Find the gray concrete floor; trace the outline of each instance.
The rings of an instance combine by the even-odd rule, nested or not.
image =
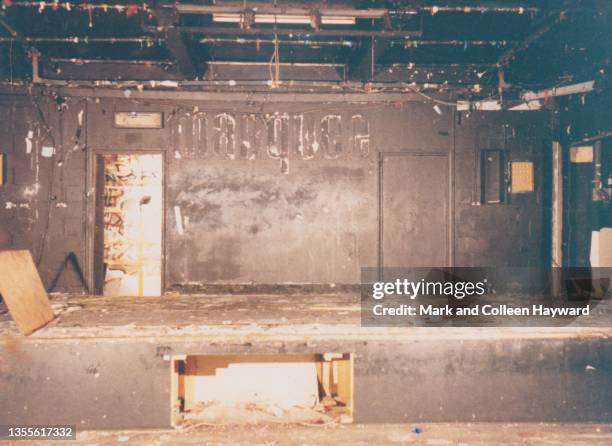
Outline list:
[[[335,446],[347,444],[352,446],[411,445],[442,446],[528,445],[541,446],[608,446],[612,444],[612,424],[554,424],[528,423],[512,424],[490,423],[475,423],[433,424],[425,423],[412,425],[384,424],[325,426],[265,425],[234,427],[212,426],[201,426],[183,430],[100,431],[86,431],[78,433],[76,441],[42,442],[19,441],[4,443],[19,446],[38,444],[48,444],[88,446],[106,446],[122,444],[149,446],[182,445],[221,445],[228,446],[253,445],[266,446],[299,445]],[[420,433],[414,432],[418,428],[422,429]]]

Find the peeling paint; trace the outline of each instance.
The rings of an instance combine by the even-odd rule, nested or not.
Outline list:
[[[32,152],[33,142],[32,140],[34,136],[34,132],[31,130],[29,130],[25,139],[26,149],[26,153],[29,154]]]
[[[31,198],[38,194],[40,188],[40,184],[35,184],[35,185],[24,188],[22,195],[25,198]]]
[[[181,214],[181,208],[178,206],[174,206],[174,213],[176,225],[177,232],[181,235],[185,234],[184,233],[184,229],[183,222]]]
[[[325,115],[321,121],[321,148],[326,159],[338,159],[342,154],[344,149],[342,142],[343,133],[342,128],[342,121],[340,115]]]
[[[51,146],[43,146],[41,150],[41,156],[48,158],[53,156],[55,153],[55,148]]]

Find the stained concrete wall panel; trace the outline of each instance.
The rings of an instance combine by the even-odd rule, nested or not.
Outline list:
[[[77,430],[92,428],[150,428],[169,425],[170,379],[169,363],[156,355],[155,347],[148,344],[83,343],[58,344],[16,344],[12,346],[10,364],[4,364],[0,370],[0,381],[3,389],[16,389],[0,392],[1,419],[6,423],[49,424],[65,424],[76,425]],[[8,352],[0,349],[3,356]]]
[[[210,354],[351,352],[354,356],[354,416],[356,422],[560,422],[611,421],[612,386],[608,374],[611,361],[612,340],[603,338],[525,339],[509,338],[467,339],[439,337],[397,341],[362,339],[351,341],[328,338],[312,338],[308,341],[252,340],[248,343],[216,342],[201,340],[168,340],[163,343],[146,340],[96,340],[72,342],[6,340],[0,347],[0,355],[9,359],[0,364],[0,412],[3,423],[54,424],[77,424],[77,429],[164,428],[170,425],[170,362],[163,359],[164,354]]]
[[[416,102],[386,107],[377,111],[368,111],[367,115],[371,121],[372,135],[373,144],[377,151],[420,150],[431,151],[450,150],[452,146],[452,135],[453,115],[452,110],[440,104],[441,115],[436,112],[430,104]]]
[[[550,204],[546,196],[547,184],[547,167],[549,163],[550,139],[548,127],[548,117],[547,113],[488,112],[473,113],[462,113],[461,124],[456,126],[455,137],[455,244],[455,263],[459,266],[523,266],[546,265],[548,252],[546,242],[546,235]],[[478,182],[479,152],[485,149],[506,149],[506,161],[521,160],[530,160],[534,162],[535,192],[526,194],[507,194],[507,202],[503,204],[480,204],[480,187]]]
[[[378,236],[378,152],[412,150],[429,152],[452,150],[454,140],[455,258],[455,265],[533,264],[542,261],[547,202],[538,188],[535,193],[514,198],[508,206],[473,206],[476,184],[475,150],[502,147],[505,139],[511,159],[534,158],[536,170],[536,188],[544,174],[546,160],[539,157],[548,147],[547,113],[472,113],[453,128],[454,118],[448,107],[440,106],[441,115],[428,103],[381,105],[343,104],[338,111],[326,104],[266,104],[263,108],[248,104],[139,104],[126,100],[70,99],[62,120],[65,151],[73,148],[80,110],[84,109],[88,149],[129,150],[160,149],[166,152],[166,284],[193,282],[357,282],[360,266],[377,264]],[[9,163],[15,184],[0,189],[3,207],[7,201],[25,205],[0,212],[0,221],[10,231],[14,247],[30,248],[37,257],[46,220],[49,174],[55,158],[40,158],[40,147],[48,142],[38,136],[37,113],[29,100],[11,102],[12,133],[0,135],[0,141],[15,147]],[[84,218],[85,152],[75,150],[61,166],[55,164],[51,215],[46,252],[40,270],[47,285],[66,256],[74,251],[84,269],[85,234],[72,226],[67,238],[63,228],[73,219]],[[320,145],[324,131],[320,123],[326,115],[341,116],[343,151],[336,160],[324,156],[322,147],[317,153],[297,152],[299,140],[295,126],[289,125],[287,167],[269,150],[270,136],[262,120],[274,118],[274,112],[287,114],[291,122],[302,113],[315,121],[313,138]],[[113,111],[164,111],[166,119],[163,130],[123,130],[113,128]],[[369,152],[364,156],[354,151],[350,119],[354,114],[368,118],[370,137]],[[220,145],[218,125],[229,125],[213,119],[225,111],[238,117],[234,131],[237,147],[235,154]],[[42,99],[41,106],[55,139],[59,141],[57,105]],[[178,138],[177,119],[187,122],[195,116],[206,116],[200,134],[188,129]],[[180,210],[184,234],[177,233],[174,206]],[[33,128],[32,152],[27,155],[25,137]],[[66,283],[66,289],[80,290],[80,282]]]
[[[375,168],[369,160],[340,162],[335,161],[292,161],[290,174],[280,174],[278,161],[217,161],[202,167],[199,163],[180,163],[181,176],[171,176],[169,201],[180,209],[185,228],[182,235],[178,233],[172,208],[168,230],[168,264],[170,268],[170,283],[191,282],[226,282],[245,283],[253,281],[266,283],[291,282],[353,283],[358,281],[359,265],[375,263],[375,235],[377,222],[375,195],[377,177]],[[189,249],[184,250],[172,240],[185,241]],[[189,257],[187,269],[180,260],[173,262],[183,256]]]
[[[501,340],[448,342],[444,340],[429,340],[399,345],[391,343],[370,343],[355,357],[355,421],[360,422],[405,422],[409,421],[456,422],[605,421],[612,417],[609,402],[612,395],[606,372],[609,362],[610,340],[526,340],[509,339]]]

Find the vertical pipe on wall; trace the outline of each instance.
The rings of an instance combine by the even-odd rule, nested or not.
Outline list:
[[[552,236],[551,247],[551,256],[553,272],[552,289],[553,296],[560,296],[562,288],[562,279],[561,272],[559,268],[563,266],[563,251],[562,247],[563,243],[562,231],[563,215],[563,172],[562,168],[563,164],[562,147],[559,142],[554,141],[552,145],[552,222],[551,234]]]

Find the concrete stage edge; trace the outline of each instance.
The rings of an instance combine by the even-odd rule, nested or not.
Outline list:
[[[335,295],[305,296],[179,296],[156,298],[109,298],[78,296],[54,296],[52,302],[59,319],[28,337],[20,335],[7,314],[0,315],[0,419],[3,424],[76,424],[78,429],[166,428],[171,423],[171,356],[185,354],[313,353],[351,352],[354,359],[354,422],[612,422],[612,327],[503,328],[364,328],[360,327],[358,295]]]

